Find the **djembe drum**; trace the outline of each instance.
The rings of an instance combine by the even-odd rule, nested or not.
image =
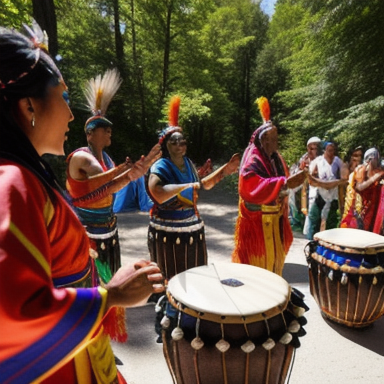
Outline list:
[[[374,233],[356,229],[346,228],[338,228],[323,231],[314,235],[314,241],[310,242],[305,249],[309,270],[310,291],[320,308],[323,315],[333,321],[355,328],[367,327],[384,314],[384,297],[383,293],[384,285],[384,237]]]
[[[168,301],[166,315],[163,320],[163,351],[174,382],[178,384],[237,384],[242,383],[279,384],[284,383],[290,368],[294,351],[300,344],[298,337],[305,333],[302,327],[306,321],[303,315],[308,308],[303,301],[303,295],[289,286],[283,278],[267,270],[252,266],[234,263],[225,263],[196,267],[174,276],[169,282],[167,290]]]

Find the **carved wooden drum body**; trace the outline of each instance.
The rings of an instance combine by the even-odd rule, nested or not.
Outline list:
[[[197,267],[174,276],[169,282],[167,294],[169,300],[163,332],[163,351],[174,382],[178,384],[238,384],[242,383],[279,384],[284,383],[291,365],[294,349],[300,345],[298,338],[305,333],[302,326],[305,322],[303,315],[307,309],[299,292],[291,288],[283,278],[271,272],[257,267],[234,263],[223,263]]]
[[[317,233],[314,237],[314,241],[309,243],[306,249],[306,253],[309,269],[310,290],[320,308],[323,315],[331,320],[353,328],[367,327],[384,314],[384,237],[371,232],[348,228],[338,228]]]

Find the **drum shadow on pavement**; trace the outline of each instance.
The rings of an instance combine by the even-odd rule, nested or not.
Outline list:
[[[304,283],[309,284],[308,269],[309,268],[305,265],[298,264],[292,263],[285,263],[284,266],[283,272],[283,276],[282,276],[289,284]]]
[[[344,325],[336,323],[326,318],[324,320],[334,331],[338,333],[343,337],[369,350],[382,356],[384,356],[384,345],[383,341],[384,327],[384,317],[382,317],[366,328],[350,328]]]

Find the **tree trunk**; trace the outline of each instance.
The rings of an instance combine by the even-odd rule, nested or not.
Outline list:
[[[134,0],[131,0],[130,7],[131,5],[131,23],[132,45],[132,52],[134,67],[134,74],[136,78],[137,82],[141,108],[141,128],[143,133],[143,137],[146,138],[148,135],[146,120],[146,109],[144,89],[143,70],[142,66],[139,65],[137,54],[136,45],[136,36],[135,13],[135,9]]]
[[[167,10],[166,20],[165,39],[164,53],[163,66],[163,76],[161,93],[160,100],[160,106],[163,102],[168,88],[169,63],[170,59],[171,39],[171,25],[173,6],[173,2],[172,0],[168,3]]]
[[[55,7],[53,0],[32,0],[33,8],[33,16],[37,23],[40,25],[41,29],[47,33],[49,40],[49,50],[50,54],[54,57],[57,55],[58,51],[57,26]]]
[[[114,23],[115,43],[116,57],[119,71],[124,75],[124,70],[123,66],[124,60],[124,49],[122,36],[120,28],[120,19],[119,4],[119,0],[113,0],[114,18]]]
[[[245,60],[244,67],[245,65],[244,74],[245,78],[244,81],[245,86],[244,93],[244,105],[245,109],[244,124],[244,139],[243,141],[245,145],[248,142],[251,123],[251,108],[252,108],[250,96],[251,92],[250,91],[250,84],[251,72],[250,57],[248,49],[245,56]]]

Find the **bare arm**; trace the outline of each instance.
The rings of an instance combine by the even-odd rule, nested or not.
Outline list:
[[[172,184],[164,185],[160,178],[154,174],[150,174],[148,182],[148,187],[151,194],[156,201],[160,204],[164,203],[184,190],[188,188],[193,188],[200,189],[200,183],[196,182],[192,183],[176,184]]]
[[[238,171],[238,169],[240,162],[240,154],[234,154],[231,158],[229,162],[224,165],[201,180],[201,184],[205,190],[209,190],[213,187],[226,176],[227,176]]]
[[[147,156],[143,156],[137,161],[133,165],[129,158],[122,164],[108,171],[104,172],[101,166],[95,157],[84,151],[76,152],[72,157],[69,164],[69,173],[72,178],[81,181],[87,181],[90,185],[90,191],[99,189],[104,186],[108,186],[104,189],[103,196],[106,193],[111,194],[117,192],[131,181],[135,180],[144,175],[150,167],[161,155],[160,147],[157,143],[151,150]]]
[[[356,176],[356,180],[355,189],[359,192],[360,192],[366,189],[376,182],[383,178],[384,174],[384,171],[382,170],[376,173],[370,177],[366,180],[365,179],[365,169],[359,169],[357,174]]]
[[[318,187],[323,188],[329,190],[334,188],[340,185],[349,183],[348,182],[348,178],[343,178],[339,179],[331,180],[328,181],[322,180],[317,177],[318,175],[317,164],[313,170],[312,170],[311,174],[308,174],[308,180],[310,185],[314,187]],[[344,165],[341,169],[341,177],[345,177],[345,172]]]

